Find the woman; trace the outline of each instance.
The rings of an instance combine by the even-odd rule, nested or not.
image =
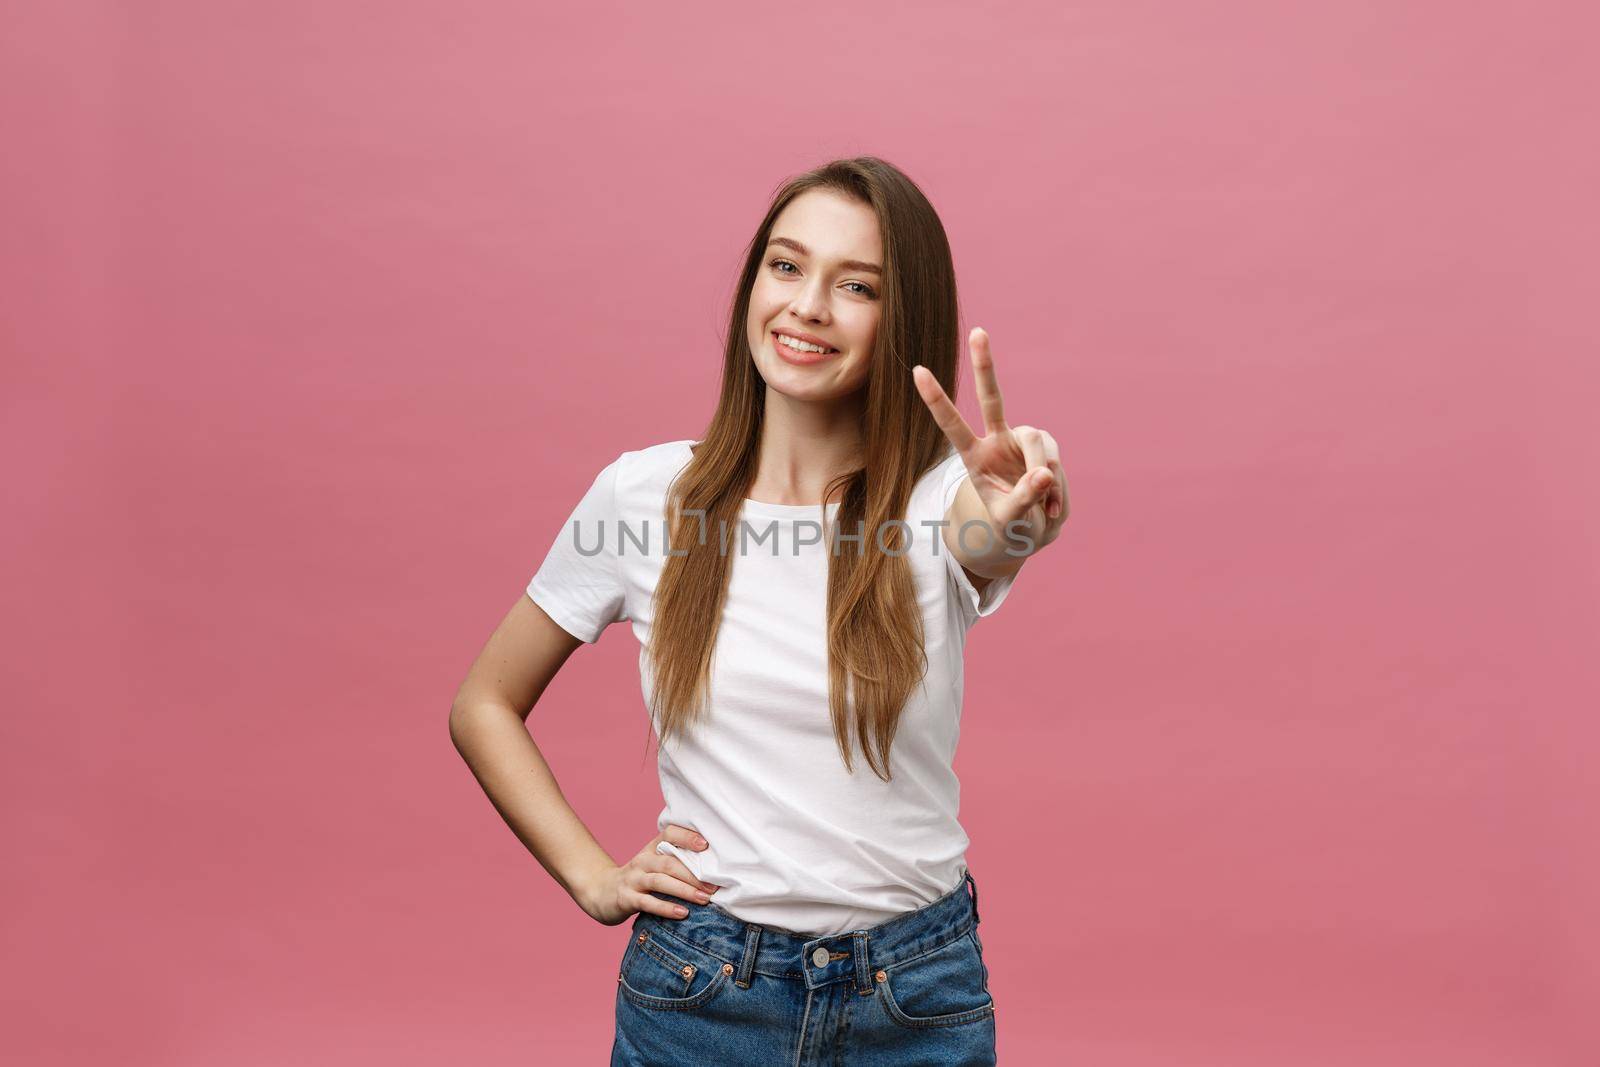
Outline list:
[[[994,1018],[954,774],[966,630],[1001,604],[1024,560],[1055,539],[1068,512],[1057,443],[1045,430],[1007,426],[986,335],[975,328],[968,343],[985,426],[977,435],[954,408],[959,340],[954,270],[943,226],[921,191],[893,165],[868,157],[831,162],[782,186],[749,246],[727,337],[719,402],[703,436],[623,452],[600,472],[520,598],[476,661],[452,709],[452,738],[502,817],[590,917],[610,926],[635,916],[619,967],[613,1064],[993,1064]],[[641,643],[640,675],[657,736],[663,800],[656,838],[619,866],[570,809],[522,723],[567,656],[625,618]]]

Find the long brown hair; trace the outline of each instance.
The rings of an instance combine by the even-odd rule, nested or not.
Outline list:
[[[829,483],[824,502],[843,488],[835,528],[864,534],[858,552],[848,543],[830,555],[827,606],[830,710],[845,769],[853,773],[852,742],[859,736],[867,763],[882,780],[890,780],[889,755],[904,703],[926,671],[922,623],[902,524],[914,483],[942,456],[949,445],[917,392],[910,370],[917,362],[929,368],[951,399],[956,397],[959,313],[952,257],[943,225],[925,195],[904,173],[881,159],[868,156],[833,161],[781,184],[747,249],[729,320],[719,400],[705,433],[669,493],[666,510],[671,550],[658,583],[648,653],[654,671],[651,705],[663,740],[700,718],[709,694],[710,670],[732,566],[716,531],[737,529],[740,509],[757,471],[766,390],[750,351],[746,326],[750,296],[776,218],[795,196],[812,189],[833,190],[875,209],[883,247],[880,318],[867,374],[861,427],[865,465]]]

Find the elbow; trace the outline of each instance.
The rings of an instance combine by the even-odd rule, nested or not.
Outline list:
[[[526,720],[507,704],[492,702],[476,701],[472,702],[458,702],[452,705],[448,720],[449,735],[455,748],[465,756],[467,746],[472,744],[474,738],[483,732],[490,720],[499,719],[521,722]]]
[[[465,747],[473,731],[473,722],[477,716],[473,705],[458,703],[454,703],[451,708],[448,719],[448,726],[451,743],[458,752],[465,753]]]

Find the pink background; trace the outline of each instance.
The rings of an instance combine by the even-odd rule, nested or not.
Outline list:
[[[972,640],[961,771],[1004,1064],[1585,1066],[1600,1061],[1600,870],[1594,845],[1597,676],[1596,148],[1593,10],[1577,3],[1035,3],[981,16],[969,3],[828,6],[248,2],[37,3],[0,14],[0,328],[6,492],[1,1027],[9,1062],[215,1065],[604,1063],[625,931],[590,922],[505,829],[449,743],[446,718],[457,684],[595,472],[623,449],[698,434],[710,412],[738,252],[782,178],[836,155],[881,154],[922,183],[952,236],[968,324],[989,328],[1012,422],[1046,426],[1063,443],[1074,517]],[[619,860],[644,845],[660,805],[629,634],[620,626],[571,660],[531,720],[571,802]]]

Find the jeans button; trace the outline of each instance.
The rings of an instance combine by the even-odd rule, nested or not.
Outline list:
[[[826,966],[829,961],[829,954],[826,948],[820,946],[814,950],[812,958],[813,965],[819,968]]]

